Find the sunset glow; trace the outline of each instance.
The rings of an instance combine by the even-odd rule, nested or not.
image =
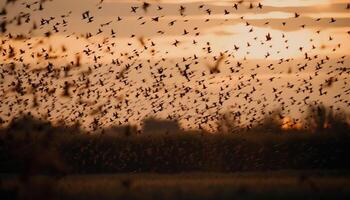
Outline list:
[[[318,199],[333,200],[350,199],[350,166],[348,160],[350,150],[350,0],[0,0],[0,200],[51,200],[56,199],[73,200],[149,200],[185,200]]]
[[[39,91],[32,95],[30,84],[25,80],[22,85],[26,94],[22,96],[12,92],[16,84],[16,76],[6,74],[3,70],[4,77],[1,81],[1,96],[3,100],[0,116],[8,123],[14,117],[24,112],[30,112],[35,115],[46,118],[53,122],[64,121],[71,124],[81,106],[73,102],[89,102],[87,111],[83,111],[82,125],[88,130],[94,118],[99,118],[101,127],[129,123],[140,125],[142,119],[149,117],[166,118],[178,118],[183,128],[193,128],[204,127],[208,130],[215,131],[215,121],[225,112],[243,112],[240,122],[244,127],[252,115],[259,116],[267,110],[282,107],[286,110],[282,113],[292,120],[303,117],[300,111],[309,105],[321,102],[339,109],[347,109],[349,105],[348,69],[342,72],[337,70],[349,64],[350,38],[348,21],[350,16],[346,1],[333,1],[329,0],[315,1],[270,1],[234,3],[230,1],[182,1],[150,1],[144,9],[141,1],[117,1],[111,0],[99,2],[90,0],[85,2],[86,6],[82,9],[77,2],[64,0],[45,3],[45,9],[39,11],[35,2],[2,3],[7,12],[1,18],[9,22],[1,35],[2,45],[0,49],[3,69],[7,69],[14,64],[30,65],[25,70],[31,80],[36,80],[33,73],[43,73],[48,65],[59,71],[69,68],[69,72],[61,79],[43,80],[55,92],[53,97],[45,97],[45,92]],[[59,98],[66,82],[71,86],[69,90],[73,95],[69,98]],[[90,91],[95,91],[87,96],[84,87],[86,79],[80,76],[85,73],[89,73]],[[107,112],[102,116],[89,115],[89,110],[101,108]],[[160,82],[155,82],[156,71],[160,69],[166,78]],[[337,80],[330,88],[323,87],[325,81],[336,76]],[[158,92],[146,97],[140,94],[149,87]],[[110,119],[115,111],[107,108],[111,106],[120,108],[118,118]],[[36,109],[29,106],[34,97],[42,101]],[[211,116],[212,120],[203,126],[199,125],[203,116]],[[126,82],[117,79],[127,65]],[[310,94],[305,93],[305,83],[311,84],[314,89]],[[9,106],[14,99],[21,101],[30,101],[25,105],[21,104]],[[189,91],[181,101],[178,96],[183,89]],[[222,98],[225,93],[225,100],[219,107],[216,101],[218,97]],[[46,111],[49,105],[56,107],[48,117]],[[213,69],[219,57],[223,58],[214,74]],[[185,66],[189,66],[188,77],[184,77]],[[90,17],[91,23],[84,18],[86,10],[90,10],[86,17]],[[205,102],[196,101],[200,93]],[[343,99],[333,99],[341,93]],[[27,11],[31,11],[29,19],[26,15]],[[161,104],[163,109],[155,111]],[[18,65],[15,70],[22,70]],[[305,96],[309,98],[305,104]],[[131,114],[130,108],[135,109]],[[74,67],[79,62],[79,67]]]

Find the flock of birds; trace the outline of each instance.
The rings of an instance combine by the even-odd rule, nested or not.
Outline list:
[[[243,16],[238,20],[247,27],[247,33],[252,35],[251,41],[246,41],[246,46],[269,47],[270,51],[265,54],[266,61],[255,64],[246,57],[255,52],[240,52],[244,48],[234,43],[231,48],[217,54],[213,51],[212,42],[201,40],[201,29],[197,26],[187,29],[177,25],[180,21],[188,22],[186,4],[177,6],[179,18],[166,21],[169,29],[181,30],[180,38],[169,42],[169,49],[148,38],[131,33],[126,45],[132,50],[118,53],[118,31],[113,24],[125,20],[123,16],[116,15],[115,19],[103,23],[83,34],[69,34],[69,20],[72,14],[77,14],[83,24],[93,24],[98,17],[95,11],[89,10],[79,13],[67,12],[58,17],[51,16],[42,18],[39,24],[31,18],[32,13],[42,12],[52,0],[40,0],[31,2],[15,0],[7,0],[0,14],[1,52],[0,75],[0,124],[8,124],[15,117],[29,112],[43,119],[59,123],[70,124],[78,123],[88,129],[97,131],[109,126],[139,123],[145,118],[154,116],[171,120],[179,120],[183,127],[216,131],[218,122],[228,115],[241,126],[250,128],[267,115],[271,114],[274,107],[281,108],[281,120],[293,112],[304,113],[308,106],[322,103],[322,98],[328,99],[334,111],[350,107],[350,88],[347,82],[350,72],[348,55],[338,55],[337,51],[345,45],[340,43],[334,46],[328,55],[319,54],[319,49],[326,48],[314,42],[314,38],[310,38],[310,43],[298,49],[302,59],[284,58],[269,61],[271,54],[279,54],[281,50],[275,50],[272,42],[276,37],[284,41],[285,51],[289,49],[292,40],[286,32],[279,36],[267,32],[263,38],[254,35],[255,27]],[[140,27],[150,22],[157,35],[166,35],[168,30],[157,30],[157,23],[167,20],[156,12],[164,12],[165,8],[159,1],[137,3],[130,7],[130,11],[140,23]],[[265,9],[262,3],[252,3],[239,0],[224,8],[222,15],[228,16],[238,10],[243,9],[258,11]],[[59,34],[86,45],[80,51],[72,53],[68,44],[53,48],[49,39]],[[205,56],[201,56],[196,54],[174,59],[164,56],[174,48],[180,50],[186,45],[197,50],[201,50]],[[209,22],[211,18],[205,18],[217,12],[207,5],[198,3],[198,9],[204,13],[203,23]],[[12,18],[8,17],[8,7],[15,5],[25,8],[25,12],[20,12]],[[330,27],[338,22],[336,18],[317,18],[314,23],[327,20]],[[27,34],[17,34],[13,29],[30,24]],[[99,0],[95,9],[104,11],[104,0]],[[183,37],[194,38],[190,45],[182,41]],[[40,38],[32,36],[38,30],[44,32]],[[237,53],[245,54],[243,59],[234,58]],[[141,15],[152,12],[155,16],[147,18]],[[280,26],[288,28],[288,18]],[[101,43],[93,39],[103,34]],[[294,118],[291,123],[296,124],[300,123],[300,119]],[[309,24],[300,23],[300,29],[306,28]],[[336,36],[329,35],[328,41],[332,42]],[[295,13],[294,18],[301,18],[303,14]],[[350,4],[345,4],[344,10],[350,10]],[[321,30],[315,32],[313,37],[317,37]],[[269,22],[267,18],[264,26],[269,27]],[[350,30],[345,33],[350,39]],[[294,79],[285,78],[293,75]]]

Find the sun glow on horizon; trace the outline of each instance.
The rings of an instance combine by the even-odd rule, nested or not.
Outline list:
[[[217,128],[215,124],[224,112],[237,113],[242,127],[259,120],[271,109],[278,107],[284,107],[283,129],[291,129],[290,123],[304,116],[303,112],[308,105],[323,103],[347,110],[349,90],[347,86],[350,45],[349,7],[342,1],[311,0],[263,1],[245,1],[241,3],[229,1],[153,1],[147,4],[142,1],[103,1],[99,4],[95,1],[84,1],[84,6],[80,6],[78,1],[43,1],[43,11],[36,4],[10,3],[1,16],[8,24],[2,24],[0,55],[3,77],[0,81],[1,98],[6,100],[0,106],[0,117],[8,122],[11,117],[27,110],[50,121],[75,120],[77,112],[83,118],[86,128],[109,126],[117,121],[121,125],[128,123],[139,124],[144,118],[151,117],[177,119],[186,128],[204,128],[213,131]],[[50,114],[46,113],[49,108],[55,108]],[[18,101],[18,105],[9,106]]]

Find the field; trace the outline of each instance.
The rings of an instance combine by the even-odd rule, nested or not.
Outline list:
[[[184,131],[165,134],[137,135],[130,135],[122,133],[89,135],[77,129],[66,127],[55,127],[43,122],[26,120],[22,123],[14,124],[1,132],[0,145],[0,185],[1,199],[75,199],[79,200],[102,199],[207,199],[350,199],[350,175],[348,157],[350,153],[350,137],[348,129],[332,129],[317,133],[302,131],[274,132],[263,132],[253,131],[242,134],[215,134],[198,131]]]
[[[2,176],[3,182],[3,188],[15,188],[19,195],[25,199],[39,199],[43,198],[54,199],[79,199],[83,200],[104,199],[172,199],[176,200],[183,199],[295,199],[299,198],[306,199],[350,199],[350,176],[349,172],[331,171],[288,171],[260,172],[228,173],[186,173],[173,175],[169,174],[111,174],[89,175],[72,175],[56,179],[50,178],[46,176],[38,176],[34,177],[25,185],[20,185],[16,176]],[[7,194],[12,195],[9,191]]]

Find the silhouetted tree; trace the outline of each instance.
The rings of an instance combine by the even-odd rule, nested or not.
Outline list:
[[[319,133],[323,132],[327,130],[330,130],[335,133],[341,133],[345,131],[349,130],[349,125],[346,120],[347,115],[348,114],[343,111],[339,110],[338,112],[334,112],[333,107],[328,108],[322,104],[317,104],[319,105],[314,105],[309,107],[308,110],[306,120],[308,128],[312,131]]]

